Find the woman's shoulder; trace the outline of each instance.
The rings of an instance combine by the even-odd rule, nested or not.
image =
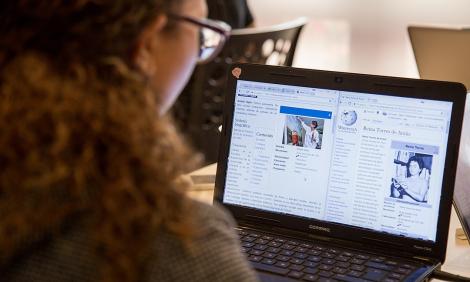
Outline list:
[[[256,281],[256,276],[249,266],[247,261],[241,252],[237,236],[234,230],[235,222],[228,212],[218,205],[209,205],[192,200],[192,208],[191,212],[198,232],[188,249],[177,236],[167,232],[162,232],[156,236],[151,244],[145,260],[145,272],[143,281]],[[69,228],[58,236],[38,241],[25,253],[9,263],[7,268],[0,267],[1,281],[94,281],[97,277],[99,261],[93,249],[93,240],[80,224],[72,224],[72,228]]]
[[[152,247],[150,256],[147,262],[146,281],[181,281],[185,280],[198,281],[256,281],[256,276],[241,252],[237,236],[234,230],[235,222],[229,213],[218,204],[210,205],[196,201],[192,201],[192,212],[197,230],[197,234],[189,247],[185,246],[176,236],[170,233],[159,234]]]
[[[99,261],[95,254],[92,244],[93,240],[88,232],[84,232],[82,222],[71,218],[69,226],[54,235],[34,234],[29,241],[25,241],[21,251],[7,262],[0,271],[1,281],[95,281],[97,277]]]

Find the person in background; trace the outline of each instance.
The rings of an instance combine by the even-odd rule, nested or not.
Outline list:
[[[229,24],[233,29],[245,28],[254,26],[254,21],[253,17],[246,0],[207,0],[209,14],[207,15],[211,19],[220,20],[225,22]]]
[[[224,26],[205,19],[207,6],[203,0],[74,0],[26,1],[1,1],[0,7],[0,146],[0,281],[253,281],[257,279],[240,250],[232,218],[221,207],[205,205],[189,199],[185,192],[186,185],[178,176],[192,168],[192,153],[180,139],[166,112],[186,82],[198,60],[198,55],[205,55],[200,60],[210,59],[209,54],[200,48],[206,44],[218,51],[228,33]],[[203,28],[210,29],[213,35],[210,40],[204,37]]]

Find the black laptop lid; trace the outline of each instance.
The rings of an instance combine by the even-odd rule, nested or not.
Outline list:
[[[454,205],[460,220],[464,232],[468,240],[470,240],[470,169],[470,116],[466,115],[464,119],[458,165],[454,196]],[[470,101],[466,100],[466,113],[470,113]]]
[[[242,64],[233,66],[226,94],[226,106],[216,183],[215,198],[231,210],[239,222],[251,221],[267,227],[284,228],[314,235],[347,240],[374,246],[383,246],[425,257],[432,257],[443,261],[445,252],[466,90],[461,84],[309,70],[257,65]]]

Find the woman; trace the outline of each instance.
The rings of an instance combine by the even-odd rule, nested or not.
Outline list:
[[[407,177],[403,179],[392,179],[391,193],[391,197],[399,198],[419,202],[427,202],[426,198],[429,186],[427,174],[425,171],[426,169],[421,158],[414,156],[409,158],[407,165]]]
[[[0,276],[2,281],[182,281],[239,281],[256,279],[239,249],[237,239],[231,228],[232,220],[220,208],[207,206],[189,200],[184,193],[185,184],[174,180],[182,173],[190,169],[191,159],[189,151],[179,138],[169,119],[163,116],[185,83],[199,56],[209,59],[208,53],[217,49],[197,50],[202,26],[224,36],[224,27],[205,22],[206,7],[203,0],[76,0],[26,1],[1,1],[0,6],[0,213]]]

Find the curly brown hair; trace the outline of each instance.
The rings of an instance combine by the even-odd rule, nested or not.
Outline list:
[[[47,1],[20,0],[16,1],[0,1],[0,113],[0,266],[6,264],[24,242],[38,234],[58,232],[62,225],[78,215],[92,219],[88,229],[96,242],[95,249],[102,262],[102,280],[117,281],[137,281],[145,257],[144,252],[152,240],[162,230],[174,233],[184,242],[196,231],[191,227],[190,204],[184,193],[185,185],[175,179],[192,164],[191,152],[178,136],[169,117],[159,117],[157,95],[151,91],[145,78],[133,67],[132,58],[138,34],[157,14],[174,11],[182,1],[158,0],[135,1],[131,0],[51,0]]]

